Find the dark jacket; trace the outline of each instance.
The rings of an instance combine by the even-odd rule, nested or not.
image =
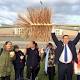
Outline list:
[[[27,56],[27,62],[26,62],[28,67],[33,68],[38,67],[40,64],[40,58],[38,49],[31,50],[33,49],[29,48],[27,50],[27,54],[26,52]]]
[[[55,43],[57,47],[55,51],[56,52],[55,57],[55,63],[59,63],[59,59],[64,48],[64,45],[62,41],[61,40],[59,41],[56,36],[55,33],[50,34],[52,35],[52,38]],[[78,33],[78,34],[74,40],[73,41],[69,41],[68,45],[72,53],[73,57],[73,61],[76,61],[77,63],[77,58],[76,45],[80,39],[80,33]]]
[[[21,51],[17,51],[19,52],[15,52],[16,59],[13,61],[14,67],[15,68],[24,68],[25,64],[25,56],[23,52]],[[21,61],[20,56],[24,56],[24,57]]]

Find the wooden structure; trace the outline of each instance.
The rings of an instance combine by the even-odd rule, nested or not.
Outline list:
[[[44,41],[45,42],[49,41],[51,35],[50,32],[51,34],[52,25],[48,25],[51,24],[51,10],[48,8],[30,8],[28,9],[27,10],[27,11],[23,13],[18,15],[17,23],[16,24],[23,28],[23,30],[21,36],[28,40],[42,41],[43,42]]]

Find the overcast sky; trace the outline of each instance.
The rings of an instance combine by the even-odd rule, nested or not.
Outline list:
[[[41,0],[43,1],[43,5],[46,6],[50,7],[52,9],[53,13],[53,17],[52,20],[53,18],[52,22],[58,24],[80,24],[80,0]],[[29,7],[38,7],[42,6],[40,4],[40,0],[0,0],[0,24],[12,24],[16,21],[17,15],[19,12],[23,12]]]

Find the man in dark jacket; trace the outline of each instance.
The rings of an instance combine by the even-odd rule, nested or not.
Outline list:
[[[54,29],[53,29],[51,34],[52,36],[52,38],[55,43],[57,47],[55,51],[56,52],[55,57],[55,61],[58,65],[58,80],[72,80],[73,68],[73,61],[77,62],[77,58],[76,47],[75,47],[78,42],[79,42],[80,38],[80,33],[78,33],[78,34],[74,40],[73,41],[69,40],[69,35],[64,35],[63,37],[63,41],[59,40],[58,39],[55,34]]]

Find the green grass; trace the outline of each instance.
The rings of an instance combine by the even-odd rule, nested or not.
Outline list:
[[[38,80],[48,80],[48,78],[44,73],[44,62],[41,62],[41,68],[38,75]],[[14,80],[14,70],[12,70],[12,73],[11,80]],[[57,77],[58,79],[57,72],[57,66],[56,68],[56,72],[55,79],[53,80],[58,80]],[[25,66],[24,72],[24,76],[26,79],[26,68]],[[73,80],[76,80],[76,75],[74,75],[73,78]]]
[[[38,75],[39,80],[48,80],[48,78],[44,73],[44,63],[45,62],[41,63],[41,67],[40,71]],[[56,72],[55,79],[53,80],[58,80],[57,70],[57,66],[56,68]],[[74,75],[73,78],[73,80],[76,80],[76,75]]]

